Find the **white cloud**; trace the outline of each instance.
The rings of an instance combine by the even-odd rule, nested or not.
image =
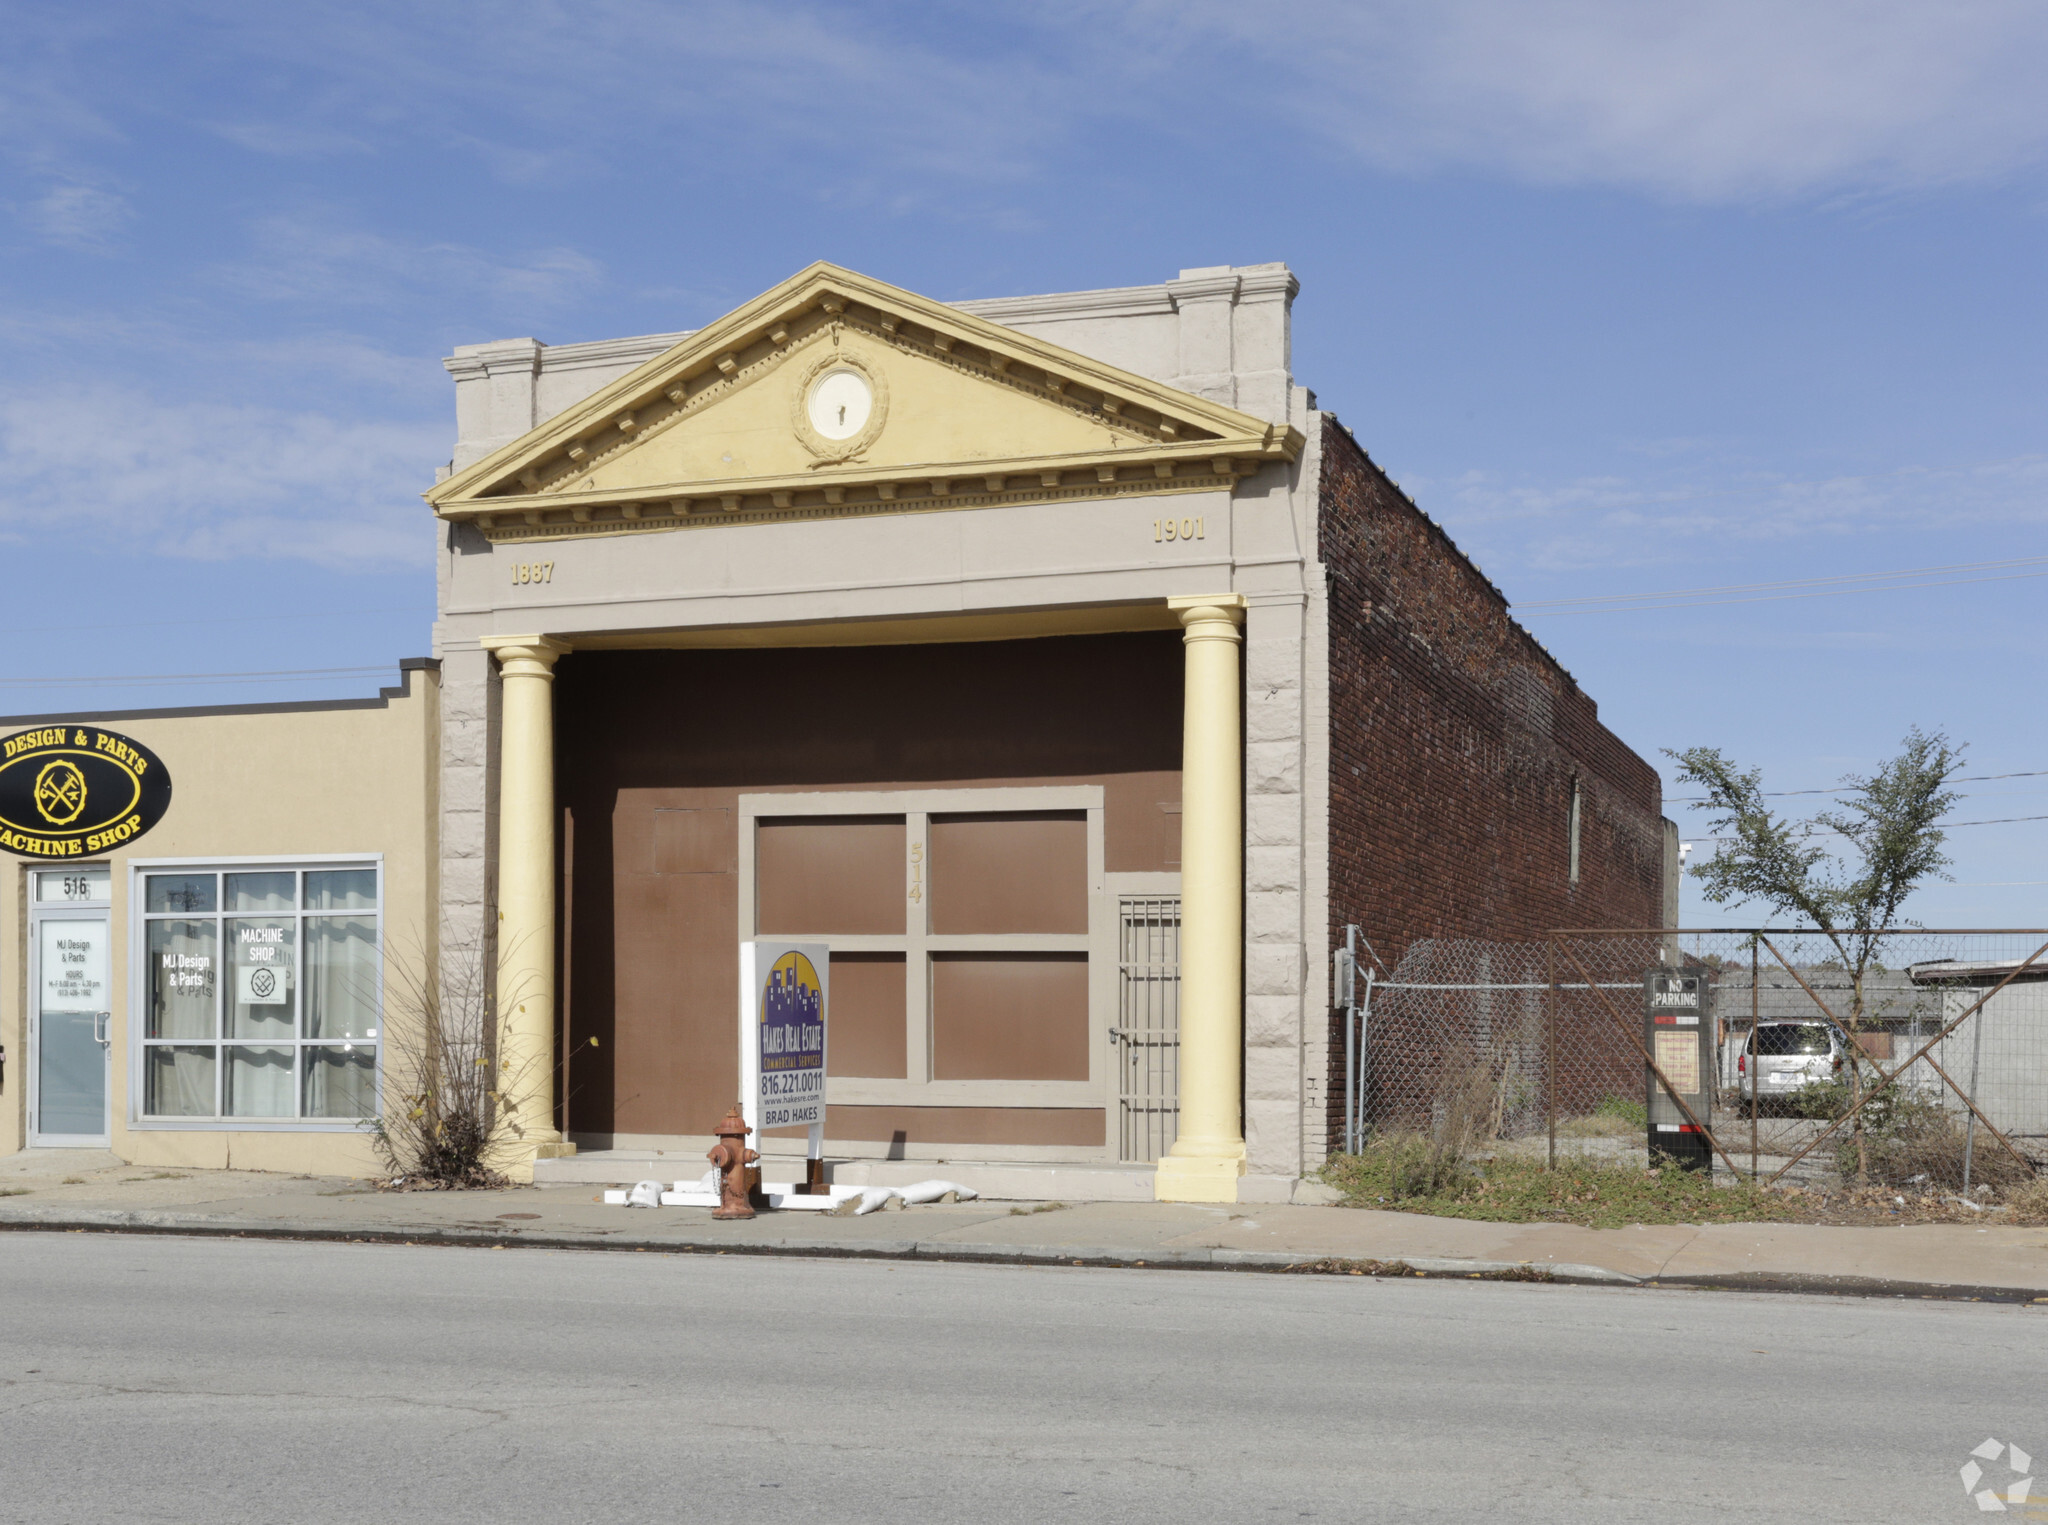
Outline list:
[[[2048,145],[2048,9],[2030,0],[1798,0],[1723,0],[1709,4],[1611,0],[1431,0],[1427,3],[1315,0],[1250,7],[1213,0],[1143,6],[1143,19],[1223,38],[1288,81],[1284,108],[1330,141],[1376,164],[1409,172],[1463,167],[1546,183],[1615,184],[1682,199],[1736,200],[1906,189],[1994,177],[2040,160]]]
[[[1805,538],[1948,533],[1998,526],[2048,527],[2048,456],[2030,455],[1957,468],[1904,468],[1878,473],[1806,477],[1760,470],[1728,475],[1676,469],[1654,478],[1586,477],[1560,483],[1508,482],[1480,472],[1438,481],[1409,477],[1403,485],[1487,565],[1551,572],[1664,565],[1735,546],[1780,546]]]
[[[107,251],[132,214],[126,199],[118,194],[87,184],[65,183],[53,187],[22,209],[23,220],[35,234],[51,244],[81,252],[99,253]]]
[[[1473,172],[1547,184],[1618,186],[1675,199],[1728,202],[1884,193],[1996,178],[2040,163],[2048,148],[2048,6],[2025,0],[1363,0],[1045,0],[1037,7],[696,3],[684,7],[620,0],[277,7],[222,1],[201,5],[208,59],[194,70],[172,71],[120,104],[122,120],[179,117],[267,157],[318,158],[432,142],[472,152],[500,179],[544,196],[551,185],[601,178],[657,195],[662,166],[704,150],[739,175],[775,165],[789,193],[972,216],[1005,185],[1055,176],[1077,148],[1111,170],[1137,142],[1178,134],[1188,152],[1128,169],[1198,178],[1205,150],[1223,141],[1272,150],[1298,138],[1397,173]],[[0,140],[35,158],[93,152],[114,140],[102,71],[84,63],[114,48],[188,48],[193,24],[175,8],[131,15],[118,42],[64,18],[36,20],[0,94]],[[210,83],[284,74],[298,82],[287,113],[257,90],[225,112]],[[8,109],[8,94],[40,102],[33,112]]]
[[[94,542],[199,559],[312,562],[340,568],[418,568],[431,554],[433,520],[418,495],[426,485],[424,464],[445,456],[445,429],[418,423],[343,418],[260,406],[166,400],[129,388],[75,386],[0,395],[0,535],[27,541],[53,537],[73,548]]]
[[[756,155],[785,165],[791,195],[836,192],[960,213],[1003,183],[1047,177],[1076,144],[1113,165],[1134,134],[1179,133],[1190,157],[1157,173],[1199,173],[1201,149],[1224,139],[1252,144],[1304,130],[1333,150],[1400,173],[1469,171],[1542,183],[1619,186],[1677,199],[1735,202],[1890,192],[1995,178],[2039,163],[2048,150],[2048,7],[2026,0],[1265,0],[1047,0],[1035,7],[697,3],[685,7],[612,0],[283,7],[223,2],[198,5],[209,50],[205,67],[172,73],[123,108],[213,122],[213,131],[265,156],[321,157],[433,139],[471,150],[505,181],[534,188],[593,175],[625,183],[702,145],[744,174]],[[113,140],[95,60],[113,47],[188,47],[193,24],[174,7],[128,16],[118,41],[61,14],[31,22],[0,97],[0,140],[36,157],[85,151]],[[222,121],[218,99],[197,107],[183,92],[280,71],[300,81],[287,118],[273,110]]]
[[[926,176],[972,186],[1048,173],[1058,151],[1079,143],[1113,159],[1132,127],[1180,132],[1194,147],[1282,123],[1379,167],[1413,173],[1467,169],[1548,184],[1617,185],[1683,200],[1736,201],[1909,189],[1995,177],[2038,162],[2048,150],[2048,9],[2032,0],[1717,0],[1267,0],[1063,0],[1028,9],[695,5],[686,13],[615,1],[567,9],[547,2],[494,7],[488,28],[457,21],[338,21],[320,30],[318,45],[354,73],[358,89],[415,92],[399,112],[444,110],[481,144],[496,141],[502,174],[547,176],[573,162],[603,168],[655,123],[730,124],[740,112],[757,140],[807,149],[791,188],[860,166],[883,191]],[[406,72],[385,67],[409,29]],[[433,26],[465,36],[421,46]],[[593,92],[625,109],[590,113]]]
[[[548,247],[501,259],[477,248],[453,242],[418,243],[386,236],[351,221],[334,208],[316,207],[292,213],[272,213],[257,220],[252,230],[252,251],[246,259],[215,268],[214,277],[241,293],[260,300],[387,307],[401,300],[459,295],[467,302],[532,314],[551,310],[585,293],[603,277],[601,264],[571,247]]]

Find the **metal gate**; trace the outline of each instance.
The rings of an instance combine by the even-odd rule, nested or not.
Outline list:
[[[1177,897],[1129,897],[1120,899],[1119,990],[1118,1025],[1111,1031],[1117,1047],[1120,1158],[1129,1163],[1152,1163],[1165,1154],[1177,1137],[1181,900]]]

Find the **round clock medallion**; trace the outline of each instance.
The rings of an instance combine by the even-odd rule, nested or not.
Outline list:
[[[850,367],[835,367],[818,376],[809,389],[806,401],[806,411],[811,427],[826,440],[837,442],[853,438],[866,428],[874,407],[874,393],[866,377]]]

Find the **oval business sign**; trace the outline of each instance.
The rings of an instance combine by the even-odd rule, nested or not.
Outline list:
[[[0,739],[0,850],[31,858],[55,860],[97,856],[131,842],[154,827],[168,811],[172,793],[169,773],[155,753],[130,738],[92,726],[58,725],[26,731]]]

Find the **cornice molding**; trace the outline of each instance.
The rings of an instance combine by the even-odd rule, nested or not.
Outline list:
[[[1226,489],[1265,461],[1296,459],[1305,444],[1300,432],[1086,357],[981,317],[821,262],[658,354],[628,375],[431,489],[425,496],[443,518],[474,522],[490,539],[526,539],[726,523]],[[1107,431],[1117,447],[1109,451],[1005,461],[938,461],[887,467],[815,468],[805,477],[686,481],[622,490],[584,487],[601,465],[777,370],[821,339],[844,331],[1074,414]],[[603,343],[612,364],[652,337]],[[511,356],[513,344],[474,347]],[[1216,278],[1195,278],[1204,291]]]
[[[1212,461],[1134,463],[1132,453],[1118,453],[1113,463],[1106,456],[1092,469],[1056,469],[1060,463],[978,462],[902,481],[891,474],[878,481],[835,481],[820,472],[801,477],[751,478],[694,485],[687,494],[651,499],[643,488],[629,498],[593,492],[566,503],[559,494],[495,501],[489,510],[445,510],[443,517],[471,523],[492,543],[823,519],[839,519],[1039,503],[1227,492],[1264,462],[1232,456]],[[1171,477],[1159,474],[1161,465],[1174,468]]]
[[[1006,325],[1037,321],[1144,316],[1171,316],[1176,310],[1172,295],[1163,284],[1044,295],[965,300],[948,304],[956,310]]]

